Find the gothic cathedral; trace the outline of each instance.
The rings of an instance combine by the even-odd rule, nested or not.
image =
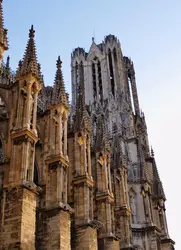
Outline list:
[[[92,44],[88,53],[83,48],[76,48],[71,55],[72,95],[71,105],[65,87],[62,71],[62,63],[59,56],[57,60],[55,78],[53,86],[45,86],[40,65],[37,60],[35,41],[35,32],[33,26],[29,29],[29,37],[23,58],[19,63],[16,73],[13,73],[10,67],[10,57],[3,63],[3,54],[8,48],[7,31],[4,27],[3,21],[2,0],[0,0],[0,144],[0,250],[107,250],[174,250],[174,242],[170,237],[168,231],[165,210],[165,196],[158,172],[153,150],[149,145],[145,118],[140,109],[133,62],[127,57],[123,56],[119,40],[113,35],[106,36],[103,42],[97,45],[92,38]]]

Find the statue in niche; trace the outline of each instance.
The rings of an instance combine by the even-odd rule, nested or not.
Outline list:
[[[130,204],[132,216],[132,223],[136,223],[136,214],[137,216],[136,209],[136,201],[135,196],[132,191],[130,194]]]

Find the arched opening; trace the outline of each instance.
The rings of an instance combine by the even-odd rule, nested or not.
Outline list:
[[[2,97],[0,95],[0,120],[6,119],[8,116],[8,114],[5,103]]]
[[[95,64],[93,61],[92,66],[92,79],[93,89],[93,93],[94,101],[96,101],[97,93],[96,78],[96,73]]]
[[[115,79],[116,83],[120,82],[118,80],[118,57],[116,49],[114,47],[113,54],[114,65],[115,73]]]
[[[80,79],[79,79],[81,84],[84,84],[84,68],[82,60],[80,63]]]
[[[38,187],[38,169],[36,163],[34,165],[34,177],[33,181]]]
[[[103,99],[103,95],[102,82],[101,66],[101,65],[99,60],[97,64],[98,75],[98,79],[99,89],[99,99],[102,104]]]
[[[3,147],[1,139],[0,142],[0,163],[2,163],[4,159],[3,152]]]
[[[109,68],[111,86],[111,91],[113,95],[114,97],[115,95],[115,83],[114,78],[113,67],[112,56],[110,48],[108,51]]]
[[[79,78],[78,80],[79,76],[78,68],[78,64],[76,61],[75,68],[75,82],[76,88],[75,86],[76,97],[77,99],[79,87]]]

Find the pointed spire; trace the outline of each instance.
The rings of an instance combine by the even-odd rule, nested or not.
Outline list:
[[[85,101],[85,97],[84,80],[83,66],[82,62],[79,66],[79,76],[80,74],[79,81],[79,86],[77,96],[76,108],[75,117],[75,130],[78,131],[82,131],[80,130],[85,129],[90,132],[91,132],[91,120],[86,108]]]
[[[32,24],[30,31],[29,29],[29,38],[24,56],[23,60],[19,65],[19,67],[17,71],[16,77],[20,77],[29,75],[30,74],[31,74],[40,80],[41,80],[41,76],[40,67],[37,60],[36,49],[34,38],[35,34],[35,31]]]
[[[99,151],[106,149],[104,150],[110,151],[110,145],[109,141],[108,136],[105,130],[103,121],[104,121],[103,117],[100,115],[98,119],[97,125],[96,142],[96,149]]]
[[[3,10],[2,5],[2,0],[0,0],[0,46],[3,50],[7,50],[8,48],[7,34],[7,30],[5,29],[4,28]]]
[[[154,151],[152,147],[151,148],[151,157],[155,158],[154,157]]]
[[[68,104],[68,96],[66,92],[65,91],[65,86],[63,77],[62,68],[62,62],[60,58],[60,56],[58,56],[57,65],[56,63],[57,69],[55,77],[54,85],[53,89],[52,104],[59,104],[61,103],[65,105],[66,107]]]
[[[157,167],[154,155],[154,152],[152,148],[151,149],[151,155],[153,159],[152,163],[153,169],[153,191],[156,196],[161,199],[166,200],[166,198],[163,187],[162,182],[161,182]]]

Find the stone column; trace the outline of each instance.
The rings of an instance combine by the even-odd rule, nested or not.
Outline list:
[[[65,188],[64,192],[65,190],[64,203],[67,204],[67,180],[68,176],[67,175],[67,169],[66,169],[64,181],[65,183]]]
[[[111,228],[112,230],[111,216],[111,209],[110,205],[111,207],[110,203],[106,202],[105,206],[106,204],[106,213],[107,227],[107,232],[108,234],[112,232]]]
[[[103,168],[104,166],[105,178],[105,182],[106,190],[108,190],[108,175],[107,162],[106,155],[104,155],[104,164]]]
[[[59,144],[58,149],[58,153],[61,154],[62,154],[62,115],[60,112],[58,119],[58,124],[59,122],[58,127],[58,142]]]
[[[62,196],[62,194],[64,190],[64,185],[63,181],[64,183],[63,173],[64,169],[63,171],[63,166],[60,166],[60,194],[61,198],[60,196],[61,202],[64,202]]]
[[[86,168],[88,167],[87,164],[87,151],[86,146],[87,148],[86,141],[86,135],[84,135],[83,140],[83,152],[84,166],[84,173],[87,173],[88,169]]]
[[[64,155],[67,156],[67,118],[65,118],[64,121]]]
[[[38,92],[37,89],[34,95],[34,100],[33,115],[33,129],[35,133],[37,133],[36,130],[36,124],[37,110],[37,102],[38,96]]]
[[[109,190],[112,194],[112,187],[111,178],[110,165],[110,161],[108,156],[107,159],[107,164],[108,172],[109,186]]]
[[[122,205],[126,205],[126,201],[125,190],[124,182],[124,178],[123,174],[124,176],[124,171],[122,171],[121,185],[122,189],[123,203]]]
[[[29,148],[29,146],[28,142],[24,142],[26,143],[23,143],[22,148],[22,158],[21,173],[21,180],[27,180],[27,166],[28,168],[27,163],[27,156]],[[13,169],[12,170],[13,172]]]
[[[57,170],[57,201],[60,202],[62,201],[62,197],[61,192],[62,192],[61,185],[61,168],[62,167],[58,166],[56,172]]]
[[[87,145],[88,149],[87,147],[88,155],[88,171],[90,177],[92,175],[91,166],[91,158],[90,145],[90,137],[88,137]]]
[[[25,126],[26,128],[30,128],[30,114],[31,116],[30,111],[30,105],[31,91],[31,85],[32,84],[28,83],[28,88],[26,102],[26,121]]]
[[[33,182],[34,178],[34,169],[35,155],[35,147],[33,151],[30,149],[26,157],[27,157],[28,160],[29,158],[29,163],[28,161],[29,167],[29,181],[32,182]],[[28,156],[31,154],[31,157]],[[31,143],[29,142],[28,142],[29,144]],[[31,146],[30,144],[29,146]]]

